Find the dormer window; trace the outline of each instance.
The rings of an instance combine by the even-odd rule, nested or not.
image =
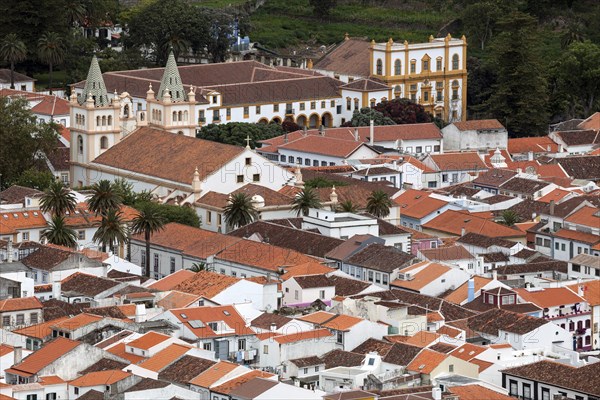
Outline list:
[[[212,98],[212,102],[213,104],[217,104],[218,102],[218,96],[213,96]]]

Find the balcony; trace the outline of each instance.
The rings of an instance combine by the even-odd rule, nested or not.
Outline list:
[[[198,124],[202,124],[206,122],[206,118],[204,117],[199,117],[198,120]]]

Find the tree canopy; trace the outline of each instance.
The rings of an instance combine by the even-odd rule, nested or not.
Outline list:
[[[201,129],[197,136],[199,138],[227,144],[242,146],[246,146],[246,138],[250,137],[250,144],[253,149],[259,146],[258,141],[263,140],[282,135],[285,133],[282,127],[277,124],[260,124],[248,123],[232,122],[225,124],[209,124]]]
[[[424,123],[432,121],[432,115],[425,111],[423,106],[405,98],[398,98],[400,99],[385,100],[375,105],[374,109],[397,124],[403,124]]]
[[[54,150],[58,137],[58,126],[54,124],[39,123],[29,109],[25,100],[21,99],[14,99],[10,101],[5,97],[0,97],[0,137],[2,141],[0,148],[0,174],[2,174],[1,185],[6,187],[18,181],[23,172],[29,170],[35,166],[42,153],[49,154]]]
[[[376,110],[369,107],[364,107],[359,110],[354,110],[352,118],[346,125],[347,126],[357,127],[362,126],[370,126],[370,121],[373,120],[375,126],[384,125],[393,125],[396,123],[390,117],[384,116],[382,112]]]

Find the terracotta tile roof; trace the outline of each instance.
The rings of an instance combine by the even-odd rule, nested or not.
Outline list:
[[[175,291],[171,291],[169,294],[157,302],[157,305],[165,310],[168,310],[176,308],[184,308],[189,306],[200,299],[200,296],[192,294]]]
[[[31,112],[35,114],[41,114],[53,116],[69,115],[70,111],[69,102],[66,100],[56,96],[44,96],[41,102],[35,105],[31,108]]]
[[[543,319],[520,314],[495,308],[473,317],[469,318],[468,325],[471,329],[480,332],[497,336],[500,330],[517,334],[526,334],[550,322]]]
[[[500,185],[500,189],[506,191],[517,193],[521,193],[529,195],[533,195],[551,184],[547,182],[517,177],[515,177]]]
[[[443,298],[446,300],[452,302],[456,304],[460,304],[468,299],[468,280]],[[480,290],[486,285],[493,281],[492,280],[478,275],[473,276],[474,282],[474,287],[475,293]]]
[[[335,271],[335,269],[318,262],[307,262],[309,263],[300,264],[284,268],[285,272],[280,277],[284,282],[292,277],[307,275],[315,275],[326,274]]]
[[[352,352],[362,354],[366,354],[370,352],[375,352],[382,356],[384,356],[390,351],[394,344],[387,341],[385,341],[372,338],[368,338],[362,343],[358,346],[352,350]]]
[[[420,250],[421,254],[426,258],[430,260],[437,261],[446,261],[461,260],[472,259],[475,257],[461,245],[456,245],[452,246],[440,248],[428,249]]]
[[[476,357],[482,353],[487,350],[487,347],[482,346],[478,346],[470,343],[465,343],[450,353],[453,356],[463,360],[468,361]]]
[[[102,358],[102,359],[84,370],[79,372],[82,376],[89,373],[109,370],[122,370],[129,365],[128,363],[112,360],[113,359]]]
[[[188,385],[191,381],[216,363],[217,362],[206,359],[186,355],[171,364],[160,372],[158,376],[159,380],[164,380],[185,385]]]
[[[81,344],[80,342],[60,337],[50,342],[46,343],[43,347],[24,358],[22,362],[13,366],[12,370],[30,375],[36,374],[45,367],[52,363]]]
[[[432,282],[450,271],[451,267],[438,263],[427,261],[423,261],[400,270],[399,273],[411,273],[413,280],[405,280],[397,279],[391,282],[390,285],[411,290],[419,291]]]
[[[122,342],[107,349],[106,350],[110,353],[123,359],[127,360],[133,364],[137,364],[146,359],[146,357],[139,356],[126,351],[126,344]]]
[[[404,252],[392,247],[376,243],[368,245],[345,260],[346,263],[367,268],[389,273],[402,268],[410,264],[414,257],[413,255]]]
[[[306,357],[289,360],[290,363],[292,363],[298,367],[298,368],[302,368],[312,366],[316,366],[320,365],[325,364],[319,357],[315,356],[310,356]]]
[[[326,275],[307,275],[303,276],[296,276],[290,279],[294,279],[299,286],[304,289],[311,288],[317,288],[334,286],[332,282],[331,283]]]
[[[409,217],[418,219],[423,218],[439,210],[448,204],[448,202],[438,199],[429,197],[429,193],[416,190],[410,190],[395,198],[393,201],[400,205],[401,208],[400,213]]]
[[[589,233],[566,229],[562,229],[556,232],[555,232],[554,236],[559,238],[568,239],[579,242],[584,243],[591,244],[593,245],[600,242],[600,236]]]
[[[453,386],[448,389],[452,394],[458,395],[461,400],[479,400],[483,399],[490,400],[509,400],[513,399],[513,397],[506,395],[477,384],[469,384],[471,385],[457,386]]]
[[[14,83],[21,82],[32,82],[37,80],[32,78],[31,78],[24,74],[14,71]],[[9,83],[11,82],[11,70],[7,68],[2,68],[4,69],[0,69],[0,79],[2,82]],[[19,91],[11,89],[2,89],[2,95],[7,95],[8,92],[14,92],[29,93],[33,94],[35,93],[29,92]],[[37,92],[35,94],[37,97]]]
[[[355,91],[361,91],[368,92],[373,91],[382,90],[386,91],[390,89],[390,87],[384,83],[378,80],[371,78],[360,79],[343,85],[340,89],[345,89]]]
[[[27,310],[43,309],[43,304],[39,301],[37,297],[26,297],[24,298],[11,298],[3,300],[0,300],[0,312],[7,312]]]
[[[170,339],[171,337],[167,335],[152,331],[146,333],[140,337],[126,344],[132,347],[144,350],[148,350],[157,345],[165,341]]]
[[[272,336],[272,339],[281,345],[282,344],[287,344],[302,341],[309,341],[313,340],[316,341],[321,339],[325,337],[334,336],[328,329],[316,329],[314,330],[306,331],[285,335]]]
[[[600,180],[600,156],[597,155],[593,156],[580,156],[557,159],[557,161],[569,176],[575,179],[580,179],[596,181]]]
[[[238,335],[250,335],[254,333],[250,328],[246,326],[246,322],[232,305],[225,306],[205,307],[198,307],[169,310],[181,323],[185,323],[188,329],[199,338],[203,338]],[[223,321],[231,329],[230,331],[217,333],[208,326],[209,323]],[[198,321],[203,324],[198,324],[199,328],[194,328],[191,321]]]
[[[141,127],[114,146],[107,150],[94,160],[94,163],[113,167],[123,171],[129,171],[185,184],[190,186],[193,177],[195,168],[199,169],[200,179],[204,179],[216,171],[223,165],[243,152],[244,148],[175,134],[150,127]],[[153,154],[157,157],[148,158],[146,154]],[[160,155],[166,157],[161,160]],[[164,167],[168,163],[169,168]]]
[[[363,142],[359,142],[352,140],[346,140],[338,139],[326,136],[314,135],[304,136],[294,141],[279,146],[278,150],[290,150],[298,152],[323,155],[341,158],[348,158],[362,146],[367,146]],[[373,149],[373,153],[376,154],[376,153]]]
[[[93,389],[88,391],[82,395],[77,398],[80,400],[103,400],[104,398],[104,393]]]
[[[370,75],[370,70],[368,57],[370,45],[369,40],[359,39],[354,39],[350,38],[341,42],[333,49],[325,55],[314,64],[313,68],[319,70],[326,70],[345,75],[366,77]]]
[[[131,376],[133,374],[119,370],[108,370],[106,371],[102,371],[89,373],[69,382],[69,385],[75,387],[86,387],[104,385],[111,385],[117,382],[125,379]]]
[[[572,192],[560,188],[556,188],[556,189],[537,199],[537,201],[543,202],[546,203],[550,203],[550,201],[555,201],[555,203],[557,203],[567,196],[572,194]]]
[[[62,280],[61,285],[61,289],[63,292],[71,292],[81,294],[86,296],[93,297],[114,287],[120,284],[119,282],[104,278],[77,272]]]
[[[242,239],[216,254],[216,258],[269,271],[279,271],[279,267],[301,264],[314,261],[314,258],[289,249],[249,240]]]
[[[463,228],[468,232],[472,232],[491,237],[498,238],[515,238],[525,236],[522,231],[505,226],[486,219],[452,210],[448,210],[423,225],[423,228],[435,230],[446,233],[460,236]]]
[[[486,119],[484,120],[477,120],[461,121],[455,122],[452,124],[462,131],[473,130],[488,130],[505,129],[503,125],[499,121],[495,119]]]
[[[600,227],[600,208],[596,207],[584,206],[578,210],[568,216],[564,221],[575,224],[587,226],[594,228]]]
[[[224,290],[232,286],[241,280],[241,279],[209,271],[200,271],[174,287],[175,290],[207,298],[213,298]]]
[[[336,295],[341,296],[349,296],[358,294],[368,288],[372,284],[356,279],[348,278],[341,276],[336,275],[332,275],[328,278],[333,283],[335,287],[335,291]]]
[[[72,317],[68,319],[59,321],[55,323],[52,327],[53,328],[64,330],[73,331],[82,327],[99,321],[103,319],[103,317],[87,313],[82,313]]]
[[[558,145],[547,136],[540,137],[511,138],[508,139],[508,151],[512,154],[522,154],[530,152],[539,153],[544,153],[549,152],[553,153],[558,152]]]
[[[24,336],[32,337],[42,339],[49,337],[52,333],[52,329],[51,327],[58,323],[62,322],[68,319],[68,317],[62,317],[60,318],[34,325],[31,325],[25,328],[18,329],[13,331],[14,332]]]
[[[41,212],[37,211],[14,211],[10,211],[0,212],[0,235],[7,235],[14,234],[21,230],[36,229],[46,228],[47,223]]]
[[[151,371],[158,372],[188,352],[191,348],[191,346],[186,346],[178,344],[172,344],[160,351],[153,356],[137,364],[141,367]]]
[[[580,130],[564,131],[554,132],[554,134],[560,138],[567,146],[574,146],[592,144],[600,144],[600,130],[588,129],[586,130]]]
[[[195,273],[189,270],[183,269],[175,272],[165,277],[150,285],[149,287],[156,290],[163,291],[173,290],[176,286],[189,279],[195,276]],[[168,226],[172,224],[168,224]]]
[[[463,153],[455,153],[433,154],[429,156],[438,168],[439,171],[462,171],[469,170],[480,171],[487,170],[488,168],[479,155],[475,152],[465,152]]]
[[[600,306],[600,280],[595,280],[589,281],[579,285],[577,284],[566,286],[576,293],[577,293],[580,285],[583,290],[583,297],[590,306]]]
[[[579,129],[591,129],[600,130],[600,112],[596,112],[586,119],[577,125],[578,130]]]
[[[440,353],[427,349],[423,349],[407,366],[407,370],[425,374],[429,374],[436,368],[448,357],[446,354]]]
[[[429,349],[440,353],[448,354],[450,353],[458,347],[443,342],[439,342],[430,346],[429,345]]]
[[[125,393],[155,389],[164,388],[172,384],[170,382],[160,381],[149,378],[144,378],[136,384],[125,390]]]
[[[433,332],[425,331],[420,331],[416,333],[404,343],[422,348],[427,347],[435,342],[441,338],[441,335]]]
[[[239,367],[239,365],[225,361],[220,361],[210,367],[195,378],[190,381],[190,384],[201,387],[209,388],[215,383]]]
[[[513,290],[526,302],[530,302],[541,308],[547,308],[564,305],[569,305],[577,303],[585,302],[585,300],[572,291],[564,287],[559,288],[544,288],[543,290],[535,291],[529,291],[524,288],[518,288]]]
[[[23,203],[26,197],[37,195],[41,195],[43,193],[41,191],[31,188],[21,186],[17,185],[13,185],[0,192],[0,204],[14,204]]]
[[[451,325],[445,325],[441,327],[440,327],[436,332],[440,334],[448,336],[453,338],[457,338],[461,333],[461,330],[455,328],[450,326]]]
[[[360,366],[364,358],[364,354],[358,354],[360,353],[345,351],[340,349],[336,349],[326,353],[320,357],[325,363],[325,368],[328,369],[337,367],[341,366],[346,367]]]
[[[282,315],[264,312],[259,316],[252,320],[250,326],[260,328],[266,330],[270,330],[272,325],[273,325],[278,329],[290,322],[294,320],[293,319]]]
[[[58,376],[54,375],[49,375],[51,376],[47,376],[39,377],[40,381],[40,384],[47,386],[48,385],[54,385],[66,383],[63,379]]]
[[[252,370],[247,373],[237,377],[231,379],[215,387],[211,387],[211,392],[213,392],[227,395],[235,389],[245,383],[253,379],[258,377],[265,378],[270,378],[276,375],[263,371],[259,370]]]
[[[566,364],[544,360],[537,362],[504,370],[501,372],[511,375],[520,377],[553,386],[556,386],[591,395],[595,397],[600,396],[600,387],[597,383],[597,378],[600,373],[600,363],[592,363],[578,368]]]
[[[473,185],[480,185],[494,187],[498,187],[502,184],[516,176],[517,172],[506,169],[492,168],[487,171],[479,174],[479,176],[473,181]]]
[[[290,227],[274,223],[271,221],[257,221],[231,232],[227,235],[246,238],[252,235],[258,234],[266,242],[272,245],[291,249],[304,254],[319,257],[323,257],[334,248],[344,242],[341,239],[333,238],[316,233]]]
[[[322,311],[317,312],[300,317],[298,319],[315,324],[322,327],[328,328],[333,330],[346,331],[350,330],[350,328],[363,321],[363,319],[343,314],[335,314]]]

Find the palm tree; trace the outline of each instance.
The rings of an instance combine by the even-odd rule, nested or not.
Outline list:
[[[392,202],[387,193],[381,190],[377,190],[372,192],[372,193],[367,200],[367,204],[366,208],[367,212],[379,218],[384,218],[389,215]]]
[[[312,208],[322,208],[321,202],[316,191],[309,187],[305,187],[296,195],[292,203],[292,211],[296,212],[298,217],[301,215],[308,215],[309,209]]]
[[[512,226],[517,223],[519,222],[520,218],[518,214],[515,211],[511,210],[506,210],[502,212],[501,216],[502,220],[501,223],[508,226]]]
[[[59,181],[54,181],[40,198],[40,209],[44,212],[49,212],[53,215],[58,216],[63,216],[68,212],[72,213],[75,211],[76,203],[75,195]]]
[[[14,64],[24,60],[27,54],[27,50],[26,46],[23,41],[21,41],[17,35],[13,33],[6,35],[4,39],[0,43],[0,57],[1,59],[10,63],[10,69],[11,73],[10,77],[11,81],[10,88],[15,90],[14,81]]]
[[[102,222],[93,236],[93,241],[98,243],[101,247],[103,252],[105,252],[107,247],[110,249],[111,253],[114,253],[116,248],[125,243],[128,235],[124,226],[124,220],[121,212],[115,209],[111,209],[102,215]]]
[[[256,209],[253,204],[251,197],[244,193],[237,193],[230,196],[228,203],[224,208],[224,215],[226,224],[233,228],[244,226],[252,222],[258,218],[258,215]]]
[[[355,213],[359,210],[358,209],[357,205],[353,204],[351,200],[347,200],[342,202],[338,205],[338,211],[340,212],[344,212]]]
[[[76,0],[72,0],[68,2],[65,8],[65,13],[69,22],[71,26],[75,26],[83,23],[86,17],[86,9],[84,5],[80,1]]]
[[[107,180],[100,180],[91,187],[93,194],[87,201],[89,209],[97,215],[105,215],[111,210],[119,210],[123,202],[121,192],[116,184],[114,184]]]
[[[165,36],[162,45],[163,49],[165,49],[167,55],[171,50],[173,53],[176,60],[180,54],[187,55],[188,50],[191,46],[190,42],[177,33],[170,33]]]
[[[67,247],[74,248],[77,246],[77,237],[75,231],[67,226],[63,216],[55,214],[49,223],[49,227],[44,229],[41,234],[41,238],[46,240],[50,243]]]
[[[144,234],[145,244],[146,248],[145,267],[144,265],[145,276],[150,277],[150,244],[151,236],[155,233],[163,230],[166,220],[161,211],[156,207],[146,207],[138,213],[138,214],[132,221],[132,234]]]
[[[65,47],[62,38],[57,34],[53,32],[49,32],[42,35],[42,36],[38,41],[38,55],[41,61],[49,65],[49,86],[50,94],[52,94],[52,78],[53,66],[63,63],[65,52]]]
[[[206,263],[202,262],[197,262],[199,263],[193,263],[189,269],[188,267],[188,270],[196,273],[201,271],[214,272],[215,272],[215,270],[214,266],[207,266]]]

